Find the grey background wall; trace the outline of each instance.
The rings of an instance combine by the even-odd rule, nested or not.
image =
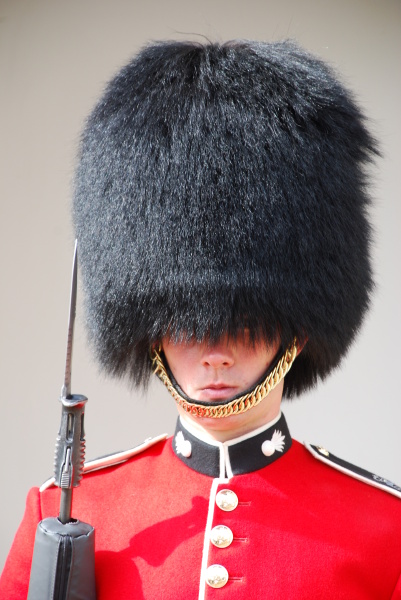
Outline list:
[[[401,78],[399,70],[401,9],[400,0],[203,0],[140,1],[130,0],[1,0],[0,5],[0,94],[1,152],[0,203],[1,283],[0,306],[1,431],[0,440],[0,569],[24,509],[26,491],[51,475],[54,443],[61,413],[58,398],[63,377],[73,236],[69,213],[70,186],[81,123],[111,75],[149,39],[191,38],[200,33],[214,40],[241,38],[272,40],[290,37],[338,67],[371,120],[373,131],[381,142],[384,158],[378,162],[372,214],[375,227],[374,258],[377,287],[371,312],[356,343],[339,372],[307,396],[284,407],[294,437],[325,445],[338,455],[401,483],[401,456],[399,384],[399,342],[401,338],[400,237],[399,167],[401,131],[399,114]],[[173,401],[156,381],[145,397],[128,389],[124,382],[109,381],[99,374],[86,345],[82,311],[79,307],[73,369],[73,391],[89,396],[86,421],[88,458],[133,446],[151,435],[173,430],[175,419]]]

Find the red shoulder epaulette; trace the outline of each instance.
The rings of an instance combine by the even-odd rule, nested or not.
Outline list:
[[[401,498],[401,487],[391,481],[350,463],[334,455],[325,448],[318,445],[312,445],[304,441],[304,444],[307,449],[315,458],[337,470],[358,480],[387,492]]]
[[[155,444],[166,439],[169,434],[162,434],[152,438],[148,438],[142,443],[128,450],[115,453],[91,460],[84,463],[83,470],[83,474],[85,474],[108,467],[117,465],[125,462],[134,456],[146,450]],[[54,476],[44,482],[39,489],[40,493],[53,486],[55,481]]]

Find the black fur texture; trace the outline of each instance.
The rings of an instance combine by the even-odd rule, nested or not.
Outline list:
[[[352,97],[327,65],[290,42],[271,43],[239,41],[222,44],[163,42],[149,45],[113,79],[89,118],[83,135],[75,185],[74,216],[82,269],[90,336],[102,366],[113,375],[128,375],[137,384],[146,382],[150,373],[149,346],[167,333],[176,338],[216,339],[226,331],[235,336],[246,325],[254,336],[261,335],[268,341],[280,335],[284,347],[295,337],[309,340],[286,378],[284,394],[290,397],[309,387],[339,364],[360,327],[372,287],[369,251],[371,233],[367,215],[368,204],[366,165],[378,150]]]

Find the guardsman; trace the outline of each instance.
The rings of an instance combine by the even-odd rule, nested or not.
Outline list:
[[[294,44],[234,41],[223,44],[163,42],[147,46],[113,79],[85,124],[76,179],[73,214],[80,251],[90,340],[101,365],[109,374],[130,377],[135,384],[145,384],[153,369],[176,401],[179,414],[175,436],[155,438],[136,448],[86,465],[86,474],[74,497],[74,511],[96,529],[96,571],[98,600],[143,599],[325,599],[401,599],[401,488],[336,457],[324,448],[292,441],[281,407],[282,397],[298,396],[338,366],[360,328],[372,288],[366,166],[378,152],[355,101],[329,67]],[[7,598],[26,598],[36,523],[45,516],[57,514],[58,492],[51,482],[29,493],[26,513],[9,556],[0,587]]]

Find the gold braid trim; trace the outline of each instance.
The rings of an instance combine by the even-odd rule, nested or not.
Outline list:
[[[233,400],[227,404],[212,406],[205,406],[189,402],[180,395],[174,387],[168,375],[159,352],[156,348],[152,349],[150,355],[154,372],[161,380],[175,400],[178,405],[182,407],[185,411],[196,417],[222,418],[243,413],[249,410],[260,403],[279,383],[283,379],[290,369],[297,355],[297,343],[295,338],[291,345],[288,347],[272,372],[267,375],[266,379],[251,392]]]

